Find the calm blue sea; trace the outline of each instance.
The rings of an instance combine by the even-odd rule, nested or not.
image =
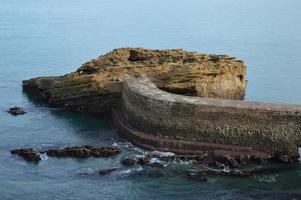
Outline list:
[[[126,148],[126,144],[119,142],[109,119],[92,117],[70,113],[47,107],[22,92],[21,81],[38,76],[60,75],[73,71],[86,61],[119,47],[138,47],[162,49],[171,48],[180,48],[207,53],[229,54],[245,61],[248,67],[248,83],[247,100],[253,100],[271,102],[301,103],[301,1],[296,0],[157,0],[34,0],[0,0],[0,200],[28,199],[37,200],[70,199],[74,200],[111,199],[265,199],[301,199],[301,164],[297,163],[281,173],[255,176],[246,179],[234,178],[211,177],[208,182],[194,182],[187,179],[181,172],[190,169],[197,168],[193,164],[184,162],[169,163],[160,173],[137,167],[130,169],[124,168],[119,164],[122,156],[141,154],[142,150]],[[110,158],[66,159],[45,158],[37,165],[28,163],[21,159],[10,155],[9,150],[14,148],[29,147],[40,149],[87,144],[98,145],[110,145],[117,142],[123,149],[122,155]],[[6,110],[15,104],[24,107],[29,114],[22,116],[14,117],[7,114]],[[104,177],[98,176],[98,168],[121,167],[115,173]]]

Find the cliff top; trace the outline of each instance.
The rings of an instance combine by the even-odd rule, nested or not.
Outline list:
[[[205,54],[201,54],[194,51],[189,52],[181,49],[158,50],[139,48],[119,48],[99,57],[83,64],[77,71],[78,72],[94,73],[104,67],[119,67],[117,66],[130,67],[138,66],[140,65],[145,67],[147,66],[152,67],[155,65],[173,65],[177,64],[184,65],[213,65],[211,66],[230,63],[232,64],[236,62],[240,64],[244,62],[240,60],[237,60],[233,57],[226,55]]]

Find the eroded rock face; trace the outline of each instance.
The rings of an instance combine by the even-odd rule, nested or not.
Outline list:
[[[195,52],[188,52],[180,49],[168,50],[151,50],[139,48],[123,48],[121,49],[116,49],[109,53],[92,60],[82,65],[77,71],[64,76],[54,77],[42,77],[29,80],[23,82],[23,89],[28,90],[35,91],[46,101],[53,106],[64,108],[68,110],[97,115],[101,115],[110,114],[111,108],[118,105],[123,78],[127,75],[135,77],[146,75],[154,78],[154,81],[159,88],[174,93],[204,97],[235,99],[244,99],[246,84],[246,67],[243,62],[232,57],[221,55],[211,55],[199,54]]]

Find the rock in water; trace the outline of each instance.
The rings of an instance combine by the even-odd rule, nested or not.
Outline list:
[[[22,115],[26,113],[22,107],[14,106],[15,107],[10,108],[7,112],[13,115],[17,116],[18,115]]]
[[[189,179],[196,181],[207,181],[208,179],[207,174],[204,172],[192,172],[188,174]]]
[[[27,161],[33,162],[37,162],[41,160],[41,158],[39,154],[39,153],[36,152],[32,149],[13,149],[15,150],[11,150],[11,154],[15,154],[22,157]]]
[[[150,163],[151,158],[148,156],[144,156],[140,158],[139,158],[137,162],[139,165],[146,165]]]
[[[126,158],[121,160],[122,165],[129,167],[134,165],[136,162],[134,159],[130,158]]]
[[[78,146],[63,148],[65,149],[50,149],[46,151],[40,152],[35,151],[32,149],[17,149],[11,150],[11,154],[15,154],[20,156],[24,158],[25,160],[30,161],[37,162],[41,160],[40,154],[46,153],[49,157],[74,157],[78,158],[97,157],[107,157],[116,155],[120,153],[121,151],[119,148],[115,147],[97,147],[89,146],[85,145],[87,146],[83,146],[77,147]]]
[[[207,55],[194,52],[188,52],[180,49],[168,50],[151,50],[139,48],[123,48],[116,49],[109,53],[92,60],[82,65],[77,71],[64,76],[52,77],[42,77],[29,80],[23,81],[23,89],[34,91],[52,106],[64,108],[68,110],[97,115],[106,115],[111,113],[112,107],[118,105],[123,78],[127,75],[138,77],[142,75],[146,75],[154,78],[154,82],[159,88],[169,92],[186,95],[193,95],[203,97],[234,99],[244,99],[246,84],[246,67],[243,62],[232,57],[221,55]]]
[[[102,176],[109,174],[114,171],[118,169],[116,168],[113,168],[109,169],[102,169],[99,171],[100,175],[104,175]]]
[[[76,147],[69,147],[62,149],[51,149],[46,151],[47,155],[51,157],[75,157],[79,158],[96,157],[106,157],[113,156],[120,153],[121,151],[119,148],[115,147],[99,147],[87,146],[83,146],[79,147],[75,146]]]

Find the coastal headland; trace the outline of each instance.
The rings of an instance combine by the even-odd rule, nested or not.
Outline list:
[[[244,99],[247,82],[246,79],[246,67],[243,62],[232,57],[224,55],[212,55],[200,54],[196,52],[188,52],[181,49],[165,50],[151,50],[139,48],[123,48],[115,50],[83,64],[79,69],[74,72],[62,76],[54,77],[41,77],[23,81],[23,88],[27,91],[33,91],[51,106],[57,107],[76,112],[101,116],[106,115],[110,115],[112,108],[119,104],[122,85],[123,80],[126,75],[134,77],[139,77],[145,75],[153,77],[157,80],[155,83],[161,89],[170,92],[185,95],[205,97],[233,99]]]
[[[72,111],[100,116],[111,116],[113,110],[113,118],[119,128],[120,135],[128,139],[135,144],[145,148],[172,151],[179,154],[198,155],[210,154],[216,157],[220,155],[230,155],[236,157],[260,158],[265,159],[276,158],[282,161],[292,161],[298,158],[298,147],[301,143],[301,105],[269,104],[243,101],[247,84],[246,75],[246,66],[242,61],[226,55],[208,55],[195,52],[188,52],[181,49],[167,50],[151,50],[139,48],[121,48],[108,53],[84,64],[76,71],[66,75],[57,77],[41,77],[23,81],[23,90],[35,92],[50,105]]]

